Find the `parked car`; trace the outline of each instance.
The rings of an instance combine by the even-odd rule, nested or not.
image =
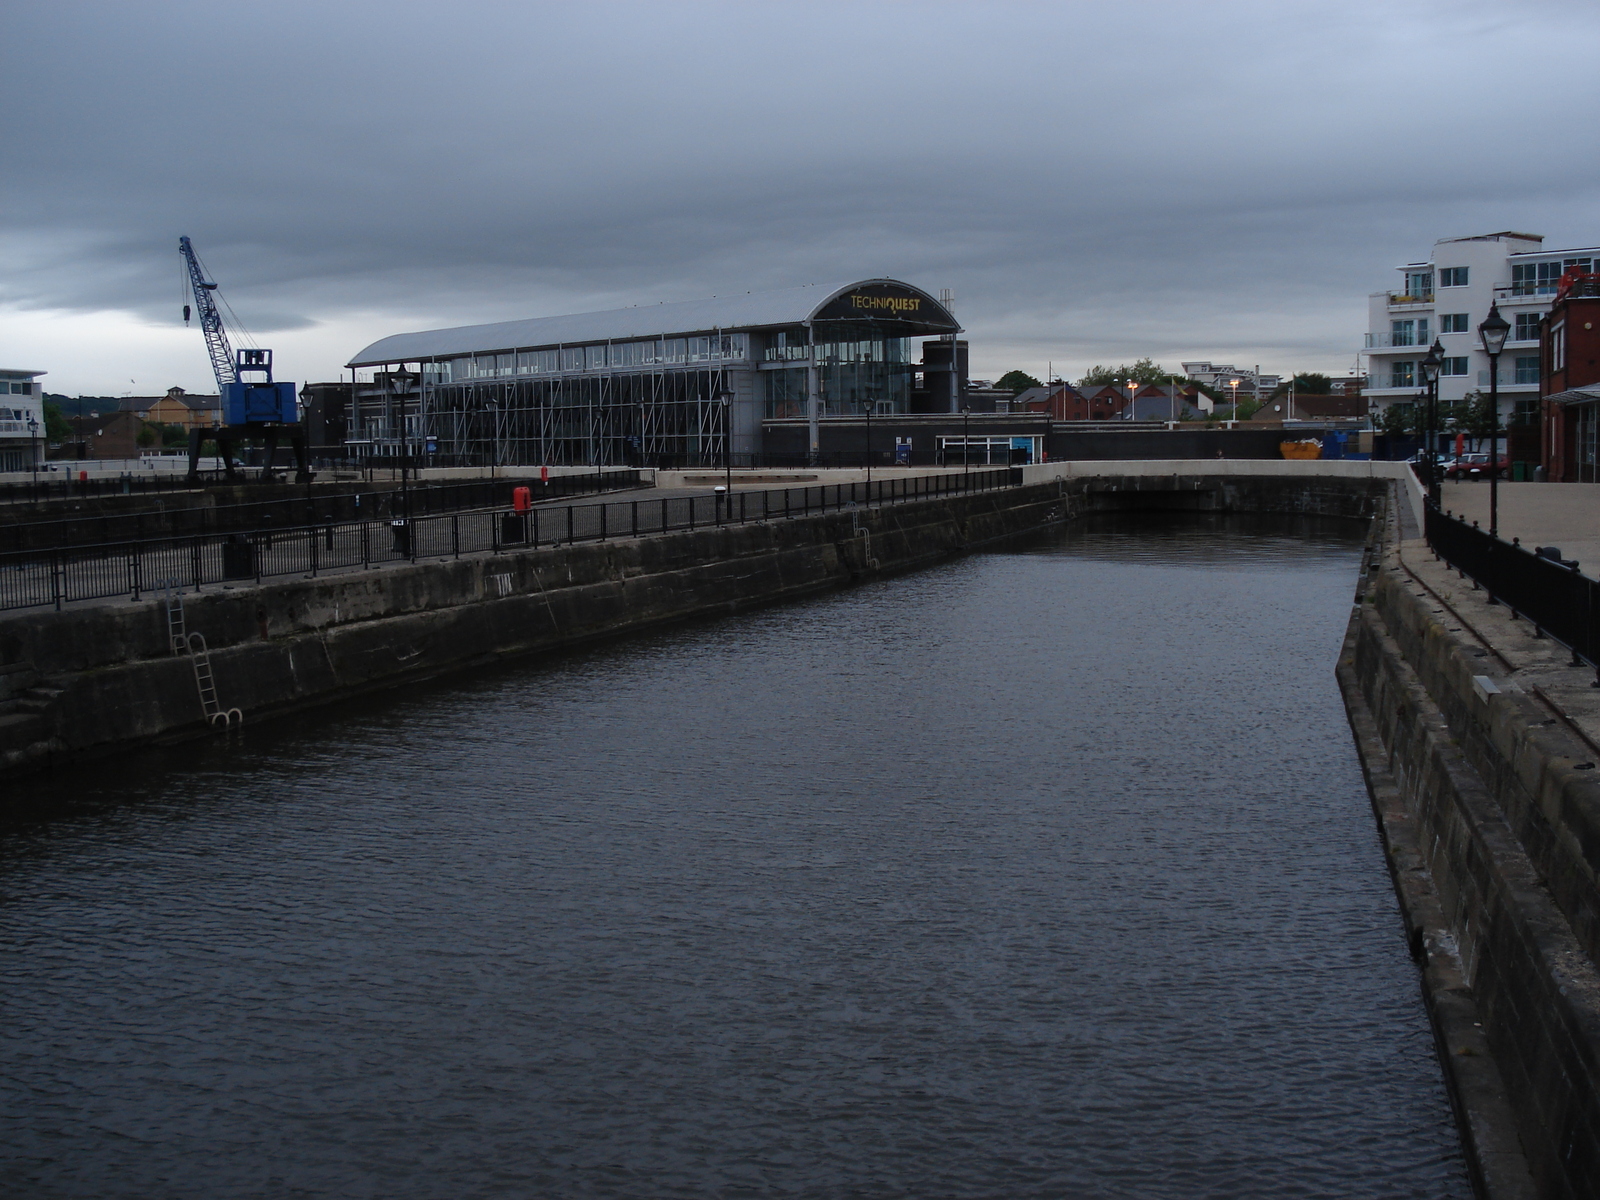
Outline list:
[[[1509,458],[1503,455],[1492,467],[1488,452],[1472,452],[1458,457],[1445,468],[1445,478],[1452,480],[1476,480],[1488,478],[1493,474],[1503,477],[1509,472]]]
[[[1419,450],[1404,460],[1420,480],[1426,482],[1428,471],[1428,453],[1424,450]],[[1442,470],[1445,464],[1442,456],[1438,460],[1439,466]]]

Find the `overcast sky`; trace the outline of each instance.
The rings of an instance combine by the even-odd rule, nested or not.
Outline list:
[[[1091,3],[436,3],[2,0],[8,53],[0,81],[0,366],[49,370],[47,390],[80,395],[214,390],[200,333],[182,325],[178,235],[190,235],[233,309],[290,379],[331,379],[361,346],[393,332],[884,275],[954,292],[980,378],[1016,368],[1067,372],[1148,355],[1170,367],[1195,356],[1279,370],[1350,370],[1365,327],[1365,294],[1397,282],[1393,266],[1427,254],[1435,238],[1511,229],[1545,234],[1550,247],[1600,243],[1599,4],[1584,2],[1120,0]]]

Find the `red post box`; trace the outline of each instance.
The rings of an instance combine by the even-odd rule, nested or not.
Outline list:
[[[527,513],[531,508],[531,489],[525,486],[519,486],[514,489],[513,496],[513,508],[516,513]]]

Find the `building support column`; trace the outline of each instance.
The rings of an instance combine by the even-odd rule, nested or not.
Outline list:
[[[816,358],[814,331],[810,321],[806,321],[808,355],[806,373],[806,406],[808,425],[808,466],[817,466],[820,461],[820,381]]]

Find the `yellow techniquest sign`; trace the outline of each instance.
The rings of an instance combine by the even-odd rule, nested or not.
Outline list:
[[[852,293],[846,298],[851,307],[858,310],[881,312],[887,311],[897,314],[918,314],[922,302],[921,298],[889,295],[870,295],[859,293]]]

